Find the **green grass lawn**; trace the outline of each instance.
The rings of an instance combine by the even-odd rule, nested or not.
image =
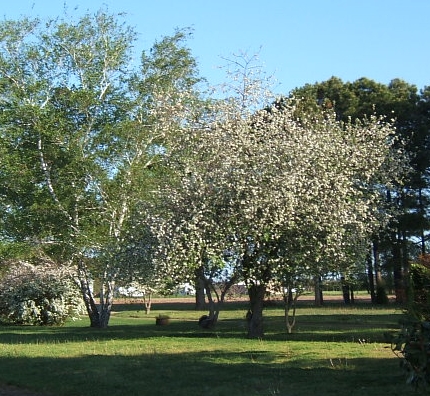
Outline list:
[[[188,303],[180,302],[156,303],[150,315],[144,314],[142,306],[134,304],[115,305],[109,328],[104,330],[89,329],[87,319],[69,323],[63,327],[0,327],[0,382],[59,396],[128,395],[210,396],[215,395],[284,395],[293,396],[326,395],[401,395],[414,392],[406,383],[399,367],[399,362],[384,339],[384,333],[397,331],[402,311],[393,306],[373,307],[367,302],[348,307],[340,303],[327,303],[323,308],[315,308],[309,303],[300,303],[297,313],[297,325],[293,334],[285,334],[282,306],[271,306],[265,310],[265,337],[262,341],[246,339],[245,319],[246,303],[231,302],[226,305],[216,330],[204,331],[198,327],[197,320],[204,312],[194,311],[192,300]],[[159,313],[172,317],[168,326],[155,326],[155,318]]]

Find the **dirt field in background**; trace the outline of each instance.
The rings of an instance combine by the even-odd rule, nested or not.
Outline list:
[[[163,303],[194,303],[195,301],[194,296],[186,296],[182,297],[161,297],[152,298],[152,304]],[[133,298],[115,298],[114,304],[131,304],[135,303],[142,304],[144,299],[138,298]],[[370,295],[362,291],[354,296],[355,302],[370,302],[371,300]],[[343,297],[340,293],[335,295],[329,294],[323,296],[324,301],[343,302]],[[304,294],[298,298],[298,303],[303,302],[310,302],[314,301],[314,294]],[[242,296],[240,297],[235,297],[227,298],[225,302],[237,301],[241,301],[245,302],[249,300],[247,296]],[[282,298],[272,298],[271,300],[277,300],[282,301]],[[391,296],[390,301],[394,298]]]

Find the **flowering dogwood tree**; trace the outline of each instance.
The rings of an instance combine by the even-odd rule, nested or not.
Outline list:
[[[163,249],[165,266],[170,272],[190,276],[203,266],[207,274],[225,271],[234,279],[243,278],[247,284],[250,301],[248,336],[254,338],[263,336],[263,301],[268,283],[281,278],[286,273],[294,273],[293,268],[308,268],[310,274],[345,262],[359,254],[362,243],[384,220],[385,213],[381,209],[381,195],[378,187],[399,178],[403,168],[402,153],[393,151],[393,128],[382,120],[372,118],[361,123],[339,123],[333,116],[296,118],[294,107],[270,105],[266,110],[255,111],[243,97],[254,92],[249,86],[257,81],[243,74],[244,95],[218,103],[211,117],[206,117],[199,127],[190,128],[178,138],[177,144],[182,149],[169,154],[169,164],[177,182],[160,189],[162,214],[155,222]]]

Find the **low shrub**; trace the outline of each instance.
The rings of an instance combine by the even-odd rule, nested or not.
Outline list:
[[[421,386],[426,387],[430,382],[430,322],[425,322],[410,320],[402,321],[402,328],[398,335],[393,339],[392,348],[397,355],[402,358],[401,367],[406,372],[406,382],[417,387]]]
[[[0,317],[2,322],[12,324],[41,325],[62,325],[69,318],[77,318],[83,311],[84,306],[80,292],[69,273],[62,268],[49,265],[37,266],[21,262],[12,266],[2,279],[0,285]]]

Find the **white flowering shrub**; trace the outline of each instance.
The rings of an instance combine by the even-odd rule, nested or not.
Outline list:
[[[84,311],[84,306],[80,292],[70,275],[60,268],[41,266],[34,266],[27,263],[20,263],[13,266],[1,280],[0,287],[0,320],[5,323],[35,325],[63,325],[67,318],[77,319]]]

